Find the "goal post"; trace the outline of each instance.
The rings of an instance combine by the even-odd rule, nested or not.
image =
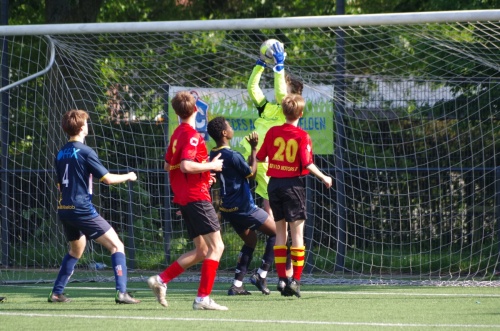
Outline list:
[[[500,188],[498,158],[500,119],[498,112],[500,93],[500,10],[472,11],[201,21],[2,26],[0,30],[8,45],[1,64],[8,68],[8,84],[0,88],[1,95],[8,94],[9,103],[2,102],[2,214],[1,279],[7,281],[51,280],[67,247],[56,213],[57,198],[53,163],[54,155],[67,138],[59,127],[62,114],[70,108],[86,109],[90,115],[90,133],[86,140],[111,172],[137,171],[138,182],[113,186],[95,185],[94,204],[105,219],[109,220],[125,243],[130,267],[141,272],[156,272],[192,247],[172,196],[162,161],[169,135],[179,123],[168,102],[178,90],[190,90],[197,95],[201,132],[205,121],[222,114],[236,131],[230,147],[241,152],[240,141],[253,130],[257,113],[245,89],[262,41],[272,37],[285,43],[287,72],[304,81],[304,96],[308,105],[299,125],[311,134],[317,166],[335,178],[334,188],[328,190],[312,176],[307,178],[306,264],[304,281],[439,284],[464,281],[498,285],[496,277],[499,249]],[[108,277],[109,254],[97,244],[89,244],[74,277]],[[225,221],[221,221],[225,248],[220,270],[231,275],[242,241]],[[266,69],[260,82],[269,101],[274,99],[272,70]],[[256,267],[264,246],[259,243],[252,263]],[[215,207],[220,198],[217,186],[212,191]],[[207,138],[209,149],[215,144]]]

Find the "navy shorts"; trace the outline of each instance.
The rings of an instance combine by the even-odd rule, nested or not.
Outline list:
[[[79,221],[71,220],[59,219],[63,225],[64,232],[67,240],[72,241],[79,240],[83,234],[89,239],[97,239],[108,231],[112,227],[105,219],[100,216],[90,220]]]
[[[287,222],[293,222],[299,220],[306,220],[306,192],[304,184],[301,177],[287,178],[275,178],[271,177],[268,188],[270,206],[273,212],[274,219],[278,221],[283,219]]]
[[[207,201],[196,201],[180,207],[181,213],[186,225],[189,238],[193,239],[199,236],[214,232],[220,231],[220,223],[216,212],[211,202]]]
[[[221,212],[222,217],[232,225],[237,234],[243,233],[247,229],[255,230],[259,228],[267,220],[269,216],[266,211],[258,207],[257,206],[253,211],[245,213],[235,212]]]

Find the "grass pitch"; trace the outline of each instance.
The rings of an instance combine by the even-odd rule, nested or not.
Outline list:
[[[47,303],[47,297],[52,284],[0,286],[0,296],[6,296],[7,300],[0,304],[0,330],[142,330],[281,330],[403,330],[500,330],[500,289],[493,287],[426,287],[305,285],[301,287],[302,298],[284,298],[275,290],[268,296],[263,295],[250,284],[245,285],[253,294],[249,296],[226,296],[229,284],[216,283],[212,296],[218,303],[229,307],[229,311],[192,311],[192,304],[198,284],[177,282],[170,284],[167,292],[168,308],[160,306],[145,283],[129,282],[129,290],[142,302],[137,305],[118,305],[114,303],[114,288],[112,283],[70,283],[65,292],[73,301],[69,303]]]

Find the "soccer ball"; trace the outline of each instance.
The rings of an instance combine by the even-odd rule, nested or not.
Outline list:
[[[284,44],[275,39],[269,39],[265,41],[261,44],[260,51],[260,59],[266,63],[267,65],[274,66],[275,64],[275,58],[274,60],[272,45],[276,43],[277,42],[279,42],[284,49]]]

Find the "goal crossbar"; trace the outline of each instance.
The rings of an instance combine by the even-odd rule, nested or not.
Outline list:
[[[295,17],[241,19],[209,20],[168,21],[158,22],[135,22],[101,23],[56,24],[36,25],[0,26],[0,36],[41,35],[76,34],[125,33],[168,32],[178,32],[204,30],[218,31],[231,29],[239,30],[294,28],[301,28],[343,26],[363,26],[413,24],[457,22],[482,21],[500,21],[500,10],[470,10],[468,11],[426,12],[387,14],[342,15]]]

